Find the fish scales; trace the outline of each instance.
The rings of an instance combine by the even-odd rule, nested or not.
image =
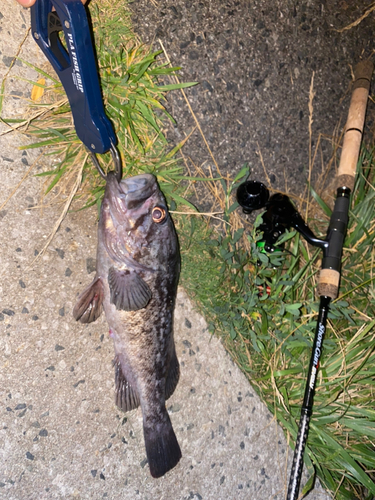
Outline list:
[[[104,309],[115,351],[115,402],[122,410],[128,411],[140,405],[142,410],[145,444],[151,476],[160,477],[177,464],[182,456],[164,401],[173,393],[179,378],[179,365],[176,354],[173,333],[173,316],[180,266],[180,261],[177,237],[162,194],[153,175],[145,174],[126,179],[118,183],[114,175],[110,173],[107,178],[107,185],[102,204],[98,230],[97,264],[96,275],[91,285],[82,292],[73,311],[74,318],[84,323],[95,321]]]

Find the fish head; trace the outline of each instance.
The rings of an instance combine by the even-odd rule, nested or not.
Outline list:
[[[177,239],[174,228],[165,199],[159,187],[155,176],[151,174],[143,174],[117,181],[115,175],[109,174],[107,180],[107,184],[101,212],[101,233],[108,251],[113,260],[129,263],[129,259],[141,265],[153,268],[165,267],[169,259],[177,258]]]

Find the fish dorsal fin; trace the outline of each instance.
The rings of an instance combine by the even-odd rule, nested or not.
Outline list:
[[[110,303],[114,304],[118,310],[131,311],[137,310],[146,307],[152,296],[151,290],[147,284],[136,272],[128,270],[120,270],[110,267],[108,275],[108,280],[110,291]]]
[[[96,278],[79,296],[76,304],[73,310],[73,315],[76,320],[82,323],[89,323],[95,321],[100,315],[102,311],[102,306],[104,294],[104,290],[103,285],[101,278]]]

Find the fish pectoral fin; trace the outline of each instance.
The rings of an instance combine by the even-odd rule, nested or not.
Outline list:
[[[165,394],[167,400],[173,393],[176,387],[179,380],[180,374],[180,369],[178,360],[175,351],[174,351],[170,362],[168,371],[166,379]]]
[[[125,412],[130,411],[136,408],[140,405],[139,397],[137,392],[127,380],[122,370],[121,363],[118,356],[116,356],[113,362],[115,369],[115,402],[117,406]]]
[[[94,321],[101,315],[104,295],[104,287],[101,278],[96,278],[79,296],[77,302],[73,310],[73,317],[82,323],[89,323]]]
[[[136,272],[127,270],[120,270],[110,267],[108,275],[108,280],[110,291],[110,303],[114,304],[118,310],[132,311],[145,308],[152,296],[151,290],[148,285]]]

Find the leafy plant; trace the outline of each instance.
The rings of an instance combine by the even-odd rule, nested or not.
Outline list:
[[[311,351],[318,308],[318,299],[315,294],[317,273],[320,266],[320,251],[309,247],[301,237],[293,231],[283,236],[286,251],[266,255],[258,244],[263,235],[257,230],[261,221],[261,214],[252,227],[243,220],[242,228],[232,220],[238,204],[229,201],[225,207],[224,223],[219,230],[201,224],[193,237],[189,237],[189,248],[196,246],[200,250],[186,253],[183,263],[183,284],[200,305],[209,322],[211,332],[219,332],[226,347],[293,442],[295,442]],[[312,478],[304,487],[304,494],[311,488],[316,474],[324,486],[334,494],[336,499],[373,498],[375,494],[375,456],[374,452],[375,412],[373,405],[375,373],[375,310],[373,265],[375,228],[374,222],[374,190],[371,184],[373,163],[373,153],[363,149],[360,159],[343,259],[343,270],[339,298],[332,303],[319,375],[305,461]],[[315,198],[326,211],[311,221],[317,234],[323,234],[327,227],[330,210],[315,192]],[[222,183],[222,198],[228,201],[239,181],[244,180],[247,169],[234,184]],[[202,283],[196,288],[196,280]]]

